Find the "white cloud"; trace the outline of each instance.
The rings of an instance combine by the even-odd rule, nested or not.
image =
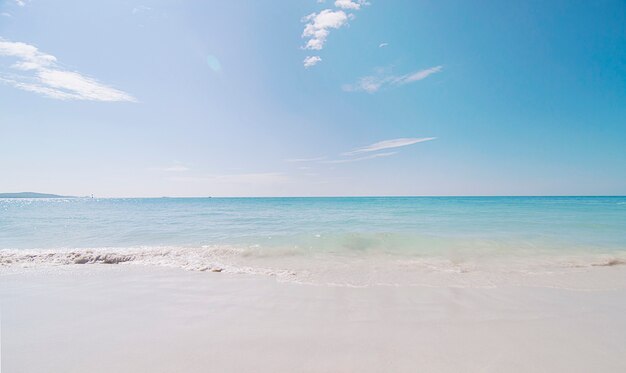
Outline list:
[[[152,9],[152,8],[142,5],[138,5],[140,6],[135,7],[132,9],[132,13],[133,15],[144,12],[151,11]]]
[[[340,10],[334,11],[330,9],[325,9],[318,13],[313,13],[303,18],[302,21],[307,23],[301,37],[309,39],[303,49],[319,50],[322,49],[330,32],[330,29],[337,29],[347,24],[348,16],[344,11]]]
[[[29,44],[18,42],[11,42],[0,39],[0,56],[7,56],[19,58],[21,60],[12,67],[14,67],[23,70],[30,70],[47,67],[52,65],[56,62],[56,58],[54,56],[39,52],[37,48]]]
[[[352,84],[347,84],[342,87],[344,91],[352,92],[355,91],[364,91],[368,93],[374,93],[383,87],[388,86],[399,86],[421,80],[431,75],[442,71],[443,67],[441,66],[435,66],[430,68],[399,76],[382,74],[362,77],[358,79],[356,83]]]
[[[356,83],[352,84],[346,84],[342,86],[342,89],[347,92],[364,91],[368,93],[372,93],[376,92],[380,89],[383,84],[386,84],[386,79],[375,76],[367,76],[358,79]]]
[[[419,143],[429,141],[436,139],[435,137],[428,137],[426,138],[401,138],[381,141],[364,147],[358,148],[349,152],[344,153],[341,155],[350,156],[362,153],[372,152],[387,149],[402,147]]]
[[[11,69],[21,71],[21,74],[0,74],[0,81],[20,89],[40,94],[54,99],[67,100],[112,101],[118,101],[135,102],[136,100],[132,95],[100,83],[95,79],[76,72],[64,70],[57,65],[57,57],[39,51],[34,45],[18,42],[12,42],[0,39],[0,56],[17,58],[17,62],[11,65]]]
[[[303,63],[305,68],[307,68],[311,67],[315,65],[322,60],[319,56],[308,56],[304,59]]]
[[[357,1],[349,0],[336,0],[334,4],[337,7],[343,9],[358,10],[360,9],[362,5],[369,5],[368,1],[362,0],[355,0]]]
[[[341,159],[326,161],[322,163],[334,164],[347,163],[348,163],[378,158],[391,156],[397,154],[397,152],[387,152],[385,153],[379,153],[355,158]]]
[[[15,2],[18,6],[23,7],[26,5],[26,1],[24,0],[15,0]]]
[[[383,48],[389,45],[388,43],[384,42],[385,43],[380,43],[378,47],[381,48]]]
[[[356,11],[360,10],[362,6],[369,5],[368,0],[335,0],[334,4],[337,9],[325,9],[317,13],[312,13],[302,18],[301,21],[306,23],[304,30],[302,34],[302,38],[308,39],[302,49],[315,50],[322,50],[332,29],[337,29],[347,25],[348,21],[354,18],[353,13],[347,13],[344,11]],[[318,56],[307,56],[303,62],[305,68],[309,68],[320,62],[321,58]],[[323,3],[325,0],[317,0],[318,3]]]
[[[311,162],[320,161],[325,159],[328,157],[322,156],[321,157],[301,158],[299,158],[287,159],[286,162],[296,163],[303,162]]]
[[[380,141],[364,147],[358,148],[348,152],[340,153],[341,156],[351,158],[345,158],[326,160],[328,157],[301,158],[285,160],[288,162],[314,162],[326,164],[335,164],[355,162],[360,161],[391,156],[397,154],[397,151],[376,153],[359,157],[352,157],[361,154],[402,147],[428,141],[435,140],[435,137],[427,137],[425,138],[402,138]],[[308,167],[299,167],[299,169],[308,169]]]
[[[401,76],[394,80],[394,84],[400,85],[405,84],[424,79],[432,74],[437,73],[442,71],[442,66],[437,66],[426,69],[409,74]]]

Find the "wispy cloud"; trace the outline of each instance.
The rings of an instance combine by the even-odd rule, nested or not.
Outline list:
[[[135,15],[140,13],[147,12],[152,10],[152,8],[147,6],[141,5],[137,6],[132,9],[132,14]]]
[[[334,3],[335,6],[342,9],[358,10],[364,5],[369,5],[368,1],[362,0],[336,0]]]
[[[226,183],[254,184],[271,184],[282,183],[288,180],[288,178],[285,174],[277,172],[268,172],[264,173],[250,173],[234,174],[214,175],[213,177],[216,181]]]
[[[0,81],[26,91],[37,93],[50,98],[65,100],[114,101],[136,102],[135,98],[130,94],[103,84],[95,79],[76,72],[68,71],[59,67],[55,56],[41,52],[34,46],[26,43],[18,42],[11,42],[0,38],[0,57],[10,57],[18,60],[9,68],[18,73],[5,74],[0,72]]]
[[[174,176],[169,179],[177,181],[204,182],[209,182],[213,184],[244,185],[272,185],[285,183],[291,180],[286,174],[278,172],[259,172],[257,173],[223,174],[217,174],[201,176]]]
[[[1,15],[5,17],[12,17],[12,15],[10,13],[6,12],[2,12]]]
[[[149,169],[155,171],[170,172],[185,172],[190,170],[191,169],[183,165],[170,165],[172,166],[157,167],[153,167]]]
[[[325,161],[321,163],[324,163],[333,164],[348,163],[355,162],[372,159],[387,157],[397,154],[399,152],[386,152],[382,153],[378,153],[365,156],[361,157],[352,158],[340,159]]]
[[[304,62],[304,67],[307,68],[311,67],[315,65],[322,60],[319,56],[308,56],[304,59],[303,64]]]
[[[15,2],[18,6],[23,7],[26,5],[26,0],[15,0]]]
[[[409,74],[401,76],[396,79],[394,83],[399,84],[405,84],[424,79],[429,76],[435,73],[441,72],[443,67],[441,66],[437,66],[422,70]]]
[[[381,141],[340,154],[341,157],[337,159],[326,159],[329,157],[298,158],[285,160],[288,162],[307,162],[323,164],[336,164],[356,162],[384,157],[388,157],[397,154],[397,151],[389,152],[379,152],[381,150],[394,149],[437,139],[434,137],[424,137],[422,138],[400,138]],[[308,169],[308,167],[299,167],[299,169]],[[368,154],[363,153],[371,153],[374,152],[380,153]]]
[[[374,93],[384,87],[400,86],[424,79],[431,75],[442,71],[443,67],[441,66],[435,66],[430,68],[417,71],[407,74],[398,76],[394,75],[382,74],[367,76],[359,78],[355,84],[347,84],[342,87],[344,91],[352,92],[355,91],[363,91],[369,93]]]
[[[305,162],[314,162],[324,160],[328,157],[323,156],[319,156],[321,157],[302,158],[297,158],[287,159],[286,162],[294,163]]]
[[[383,150],[407,146],[436,139],[435,137],[426,137],[424,138],[402,138],[380,141],[364,147],[358,148],[348,152],[341,154],[347,156],[357,155],[358,154]]]
[[[380,43],[378,47],[381,48],[387,47],[389,44],[385,42],[384,43]]]

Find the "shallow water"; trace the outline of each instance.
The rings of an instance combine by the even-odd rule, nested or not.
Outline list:
[[[414,284],[416,275],[433,272],[457,274],[478,272],[499,273],[547,273],[626,265],[626,197],[374,197],[370,198],[169,198],[147,199],[0,199],[0,266],[18,266],[132,262],[189,269],[272,274],[304,281],[326,279],[330,282],[358,284],[379,283],[398,283],[400,278]]]

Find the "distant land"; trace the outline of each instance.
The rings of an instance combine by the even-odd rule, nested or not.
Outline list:
[[[38,193],[30,192],[20,192],[16,193],[0,193],[0,198],[76,198],[78,197],[70,196],[66,196],[51,194]]]

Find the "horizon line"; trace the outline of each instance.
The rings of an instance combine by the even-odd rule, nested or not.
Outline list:
[[[513,197],[626,197],[626,194],[510,194],[512,195],[504,194],[500,195],[494,194],[476,194],[472,195],[452,194],[442,194],[440,195],[304,195],[282,196],[261,195],[257,196],[156,196],[108,196],[102,197],[87,195],[80,196],[66,195],[60,195],[57,197],[43,197],[39,198],[35,197],[30,198],[28,197],[22,199],[62,199],[66,198],[85,199],[161,199],[159,198],[186,199],[217,198],[230,199],[243,198],[289,198],[443,198],[456,197],[460,198]],[[20,199],[11,197],[0,197],[0,199]],[[22,192],[8,192],[3,194],[16,194]],[[44,193],[47,194],[55,194],[53,193]]]

